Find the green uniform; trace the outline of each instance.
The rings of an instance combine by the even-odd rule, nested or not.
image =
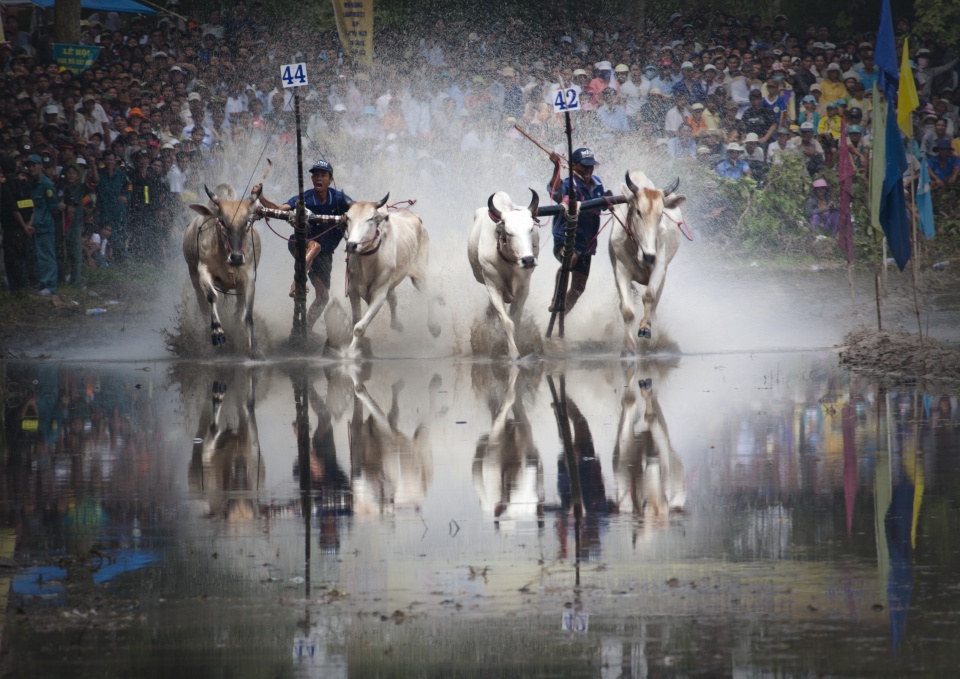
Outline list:
[[[40,286],[55,293],[57,286],[57,266],[55,236],[55,216],[59,208],[59,204],[56,189],[49,178],[42,175],[33,187],[32,198],[34,205],[34,218],[33,225],[36,231],[34,241],[37,263],[37,276]]]

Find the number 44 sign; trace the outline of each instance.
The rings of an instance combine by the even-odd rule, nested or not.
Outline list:
[[[281,79],[283,83],[283,88],[299,87],[308,85],[305,63],[298,63],[294,64],[281,65]]]
[[[576,88],[571,87],[566,89],[557,89],[554,96],[553,105],[555,113],[559,113],[569,111],[580,110],[580,101],[579,99],[580,91]]]

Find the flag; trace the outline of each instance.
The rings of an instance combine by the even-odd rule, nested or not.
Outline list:
[[[921,160],[921,167],[919,181],[916,198],[917,207],[919,214],[919,219],[920,229],[924,234],[927,239],[931,239],[935,236],[934,221],[933,202],[932,198],[930,180],[926,156],[924,153]]]
[[[880,23],[877,35],[874,56],[874,62],[879,71],[878,81],[888,101],[892,101],[896,96],[899,80],[899,74],[895,40],[889,0],[883,0]]]
[[[899,128],[896,121],[896,108],[892,97],[888,97],[885,130],[885,165],[879,217],[891,252],[900,270],[904,269],[911,256],[911,247],[909,233],[909,224],[904,193],[903,175],[907,168],[907,162]]]
[[[913,127],[912,114],[920,105],[917,89],[909,59],[909,49],[908,38],[904,38],[902,59],[898,92],[897,118],[899,127],[905,136],[913,138]]]
[[[838,165],[840,198],[839,207],[838,244],[845,255],[848,263],[852,263],[854,258],[853,235],[851,215],[851,205],[853,178],[855,171],[850,155],[847,139],[847,128],[846,121],[841,121],[841,136],[839,144]]]
[[[880,206],[885,168],[885,155],[884,132],[885,116],[880,97],[880,90],[875,82],[873,89],[873,112],[871,124],[871,133],[873,141],[870,163],[870,190],[871,226],[877,234],[882,234],[883,230],[880,221]]]

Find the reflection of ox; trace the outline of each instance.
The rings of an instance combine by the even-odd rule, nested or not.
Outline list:
[[[397,398],[402,385],[393,384],[390,414],[385,414],[358,379],[354,378],[354,409],[350,427],[350,448],[354,502],[354,511],[359,514],[367,514],[391,512],[398,507],[411,507],[419,509],[432,479],[432,452],[428,430],[423,426],[418,427],[412,438],[402,433],[397,426],[398,411]],[[365,406],[370,414],[365,420],[362,413]]]
[[[419,216],[408,210],[390,210],[384,208],[388,195],[378,202],[352,202],[346,214],[346,251],[348,255],[348,292],[352,309],[354,328],[350,352],[356,351],[357,344],[385,301],[389,304],[391,316],[391,327],[401,332],[402,326],[396,318],[396,299],[395,288],[408,276],[416,288],[428,297],[428,327],[434,338],[440,335],[440,327],[434,316],[434,303],[427,280],[429,260],[429,237]],[[361,318],[360,300],[367,301],[368,308]]]
[[[617,503],[622,514],[629,512],[648,517],[667,517],[671,510],[682,510],[686,499],[683,475],[683,465],[670,443],[669,432],[657,399],[653,394],[651,380],[642,380],[638,383],[639,397],[630,374],[622,400],[617,442],[614,451],[613,464],[618,486]]]
[[[219,381],[213,382],[213,407],[209,414],[205,411],[200,421],[188,474],[191,491],[210,504],[210,516],[220,516],[229,520],[254,518],[257,504],[245,492],[257,489],[264,484],[265,470],[261,455],[255,411],[255,382],[252,374],[248,377],[246,392],[227,395],[227,383]],[[223,421],[224,400],[228,401],[227,413],[236,413],[237,419],[235,426],[228,428]]]
[[[474,484],[484,512],[493,515],[496,521],[537,517],[541,521],[544,510],[543,465],[532,435],[532,430],[516,388],[518,369],[513,366],[505,394],[494,414],[490,432],[481,436],[477,443],[472,472]]]
[[[211,324],[211,341],[214,346],[223,345],[226,339],[217,308],[217,302],[221,294],[237,294],[237,316],[242,318],[247,330],[248,350],[249,357],[256,357],[258,353],[253,324],[253,307],[255,292],[256,270],[260,253],[260,238],[253,226],[255,218],[253,207],[259,197],[259,191],[239,201],[233,188],[228,184],[220,184],[213,193],[205,187],[210,199],[208,204],[190,204],[190,208],[199,213],[189,224],[184,234],[183,252],[200,309],[204,311],[209,304]]]
[[[489,197],[487,207],[476,210],[468,244],[468,257],[476,280],[486,286],[492,309],[500,317],[506,336],[510,358],[517,359],[520,355],[514,338],[515,326],[520,321],[524,305],[529,292],[530,280],[539,252],[539,235],[535,221],[539,199],[537,193],[531,190],[533,199],[526,208],[515,206],[505,192],[497,192]],[[509,315],[504,304],[511,304]]]
[[[652,321],[664,284],[667,267],[679,248],[681,234],[677,224],[682,222],[679,207],[685,200],[685,196],[673,194],[679,184],[679,179],[666,189],[660,191],[639,169],[626,173],[625,180],[628,190],[628,202],[614,209],[626,228],[615,229],[610,235],[609,252],[614,271],[625,329],[625,349],[631,353],[636,353],[637,344],[632,334],[632,324],[635,317],[631,291],[632,282],[646,287],[642,295],[644,314],[639,325],[638,337],[650,338]]]

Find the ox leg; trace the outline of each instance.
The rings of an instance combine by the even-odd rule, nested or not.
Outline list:
[[[355,324],[353,332],[354,337],[350,346],[350,351],[353,352],[357,351],[359,341],[364,335],[367,328],[382,306],[387,300],[389,292],[389,287],[385,285],[382,289],[377,291],[371,298],[366,312],[360,320]],[[356,312],[359,312],[359,297],[356,304]],[[354,299],[351,299],[352,304]]]
[[[635,318],[635,313],[632,300],[632,280],[621,261],[616,261],[614,267],[615,282],[620,299],[620,309],[624,324],[624,351],[631,354],[636,353],[637,345],[631,331],[632,324]]]
[[[495,287],[488,284],[487,289],[490,299],[491,306],[499,317],[503,326],[507,341],[508,347],[508,353],[511,359],[515,360],[519,359],[520,354],[515,341],[515,324],[506,310],[502,295]]]
[[[421,292],[426,296],[428,304],[428,328],[432,336],[435,338],[439,336],[441,332],[440,326],[436,319],[435,310],[437,299],[433,297],[430,291],[430,286],[422,272],[419,275],[411,276],[411,280],[416,289]]]
[[[215,288],[214,281],[209,269],[205,266],[201,265],[198,269],[198,275],[200,287],[210,308],[211,320],[211,342],[213,346],[222,346],[226,341],[226,337],[220,319],[217,307],[217,301],[219,296]]]
[[[248,356],[252,359],[262,358],[262,354],[259,349],[255,336],[254,327],[253,309],[255,294],[255,283],[251,278],[243,289],[243,296],[238,299],[238,313],[242,312],[243,316],[243,320],[247,334],[248,348]]]
[[[404,327],[397,317],[397,299],[394,287],[388,292],[387,301],[390,313],[391,322],[390,324],[392,329],[398,332],[403,332]]]
[[[655,313],[665,279],[665,269],[660,263],[658,256],[658,261],[650,275],[648,283],[643,293],[642,298],[644,309],[644,315],[640,323],[638,337],[651,338],[652,318]]]
[[[220,433],[220,428],[219,419],[221,414],[222,406],[227,388],[226,382],[220,381],[214,381],[211,388],[212,398],[212,417],[208,433],[207,440],[203,448],[203,457],[204,464],[209,464],[212,457],[216,449],[216,441]]]

